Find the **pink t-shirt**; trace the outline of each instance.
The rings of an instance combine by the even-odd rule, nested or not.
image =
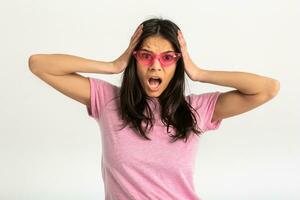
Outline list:
[[[91,89],[91,107],[87,107],[88,114],[98,122],[101,133],[102,145],[102,156],[101,163],[102,177],[104,182],[105,200],[201,200],[195,190],[193,179],[194,168],[198,146],[199,136],[192,134],[192,137],[187,140],[187,143],[180,139],[173,143],[170,143],[170,137],[167,132],[167,127],[160,121],[159,110],[159,105],[156,99],[153,101],[148,101],[154,113],[155,119],[155,123],[148,136],[152,140],[147,140],[138,135],[127,126],[121,131],[115,130],[121,127],[122,123],[117,107],[120,98],[114,99],[118,94],[120,88],[106,81],[89,77]],[[216,129],[220,126],[221,120],[211,123],[211,121],[216,101],[221,92],[215,92],[200,94],[190,94],[191,100],[191,105],[196,109],[200,116],[200,119],[196,114],[198,125],[203,131],[207,131]],[[169,131],[173,130],[170,126]]]

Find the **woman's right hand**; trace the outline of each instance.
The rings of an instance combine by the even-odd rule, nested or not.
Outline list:
[[[140,36],[142,32],[142,25],[140,25],[136,30],[132,36],[130,42],[129,46],[128,47],[122,55],[116,59],[117,60],[112,61],[113,65],[117,70],[118,73],[120,73],[124,71],[124,70],[127,66],[129,62],[129,60],[135,47],[139,40]]]

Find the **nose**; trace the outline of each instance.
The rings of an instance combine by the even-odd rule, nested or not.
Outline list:
[[[160,61],[159,62],[158,58],[155,58],[152,64],[149,68],[151,70],[156,70],[160,71],[162,67]]]

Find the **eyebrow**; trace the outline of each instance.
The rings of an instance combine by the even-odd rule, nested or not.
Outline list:
[[[140,49],[143,50],[153,53],[155,53],[153,51],[143,48]],[[166,51],[162,52],[162,53],[173,52],[175,52],[173,50],[170,50]]]

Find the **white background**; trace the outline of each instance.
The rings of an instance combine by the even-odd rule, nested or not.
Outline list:
[[[101,148],[100,132],[95,121],[88,116],[85,106],[55,90],[30,72],[28,65],[28,56],[38,53],[64,53],[104,61],[110,61],[118,57],[127,47],[131,36],[139,23],[151,17],[162,17],[172,20],[181,28],[186,40],[191,57],[198,66],[209,70],[241,71],[250,72],[274,78],[281,82],[281,90],[275,98],[263,105],[249,112],[223,120],[219,130],[207,132],[200,142],[195,179],[196,190],[203,200],[300,200],[299,186],[300,187],[299,131],[296,120],[300,120],[299,107],[299,67],[300,3],[295,0],[272,0],[180,1],[158,0],[144,1],[102,1],[71,1],[53,0],[49,1],[19,0],[1,1],[0,14],[0,48],[1,52],[0,67],[0,199],[7,200],[52,200],[56,199],[89,200],[104,199],[103,183],[100,170]],[[201,93],[209,91],[227,91],[231,88],[191,81],[188,77],[187,93]],[[120,87],[121,75],[83,74],[106,80]]]

